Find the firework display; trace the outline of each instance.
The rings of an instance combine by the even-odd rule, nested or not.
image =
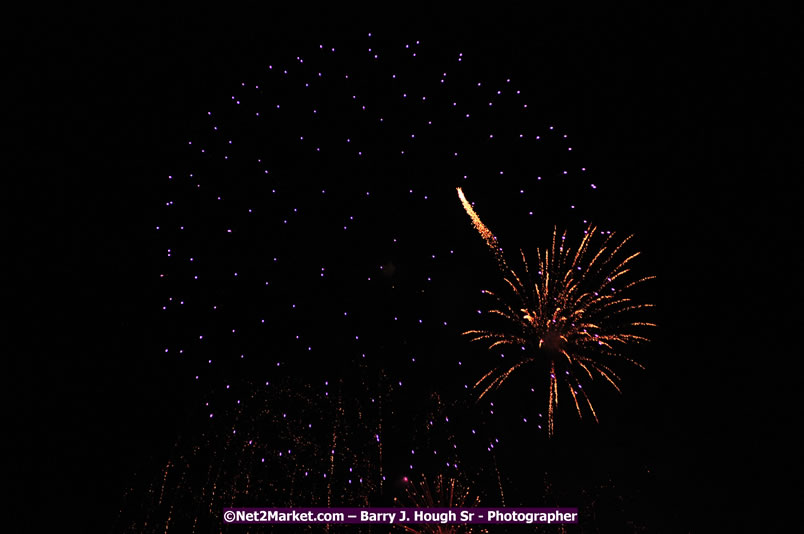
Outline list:
[[[532,4],[450,8],[406,4],[363,10],[337,4],[266,3],[153,10],[40,9],[9,18],[6,181],[9,343],[6,351],[8,532],[619,532],[787,532],[794,515],[769,500],[789,493],[798,403],[795,382],[758,390],[759,378],[795,360],[797,315],[789,312],[800,273],[797,135],[799,22],[789,8],[747,10],[743,7]]]
[[[558,398],[573,398],[577,412],[594,411],[586,383],[596,377],[618,387],[619,378],[608,360],[623,356],[620,347],[645,339],[632,329],[650,324],[628,318],[646,306],[629,301],[628,291],[646,278],[626,283],[635,254],[621,258],[628,240],[617,239],[591,225],[577,247],[565,246],[565,234],[554,233],[552,246],[537,253],[536,269],[514,270],[495,235],[483,223],[461,188],[483,190],[488,198],[512,198],[507,226],[534,228],[583,220],[598,191],[565,134],[548,122],[514,78],[489,74],[469,54],[414,40],[403,44],[367,33],[358,44],[321,43],[296,55],[275,59],[237,84],[228,99],[205,110],[164,186],[162,208],[153,224],[153,239],[159,248],[160,348],[183,375],[185,396],[201,415],[203,432],[183,440],[156,480],[131,493],[117,523],[122,531],[215,531],[224,506],[365,506],[396,505],[462,507],[527,503],[529,495],[496,460],[517,450],[523,433],[538,439],[552,435]],[[488,313],[502,320],[499,326],[466,332],[468,303],[464,288],[477,284],[472,240],[465,235],[453,197],[456,186],[462,206],[494,257],[512,298],[487,291],[497,302]],[[493,404],[477,406],[519,369],[546,364],[550,377],[547,423],[520,414],[516,429],[499,420]],[[476,363],[463,352],[462,333],[495,349],[510,345],[522,354],[477,380]],[[409,525],[409,532],[486,532],[467,525]],[[543,464],[523,461],[530,471],[539,471]]]
[[[464,333],[475,341],[487,342],[489,348],[509,346],[520,350],[519,357],[490,371],[474,384],[481,398],[504,383],[511,375],[527,365],[542,364],[549,376],[548,429],[552,435],[560,389],[565,390],[572,399],[580,417],[583,404],[597,421],[597,415],[584,384],[597,377],[606,381],[619,392],[619,377],[608,362],[622,359],[636,365],[640,365],[623,355],[622,348],[632,343],[644,342],[648,340],[638,329],[657,325],[633,317],[632,313],[651,308],[653,304],[639,303],[629,297],[629,292],[636,286],[655,277],[651,276],[627,280],[638,252],[624,256],[623,249],[631,237],[619,241],[614,233],[599,231],[595,226],[589,225],[576,248],[566,243],[566,232],[559,234],[554,230],[550,247],[538,251],[535,271],[529,268],[524,253],[520,251],[523,268],[520,275],[506,264],[496,238],[482,222],[466,199],[462,190],[458,188],[459,197],[477,230],[498,258],[508,290],[512,295],[510,299],[484,289],[484,293],[495,299],[495,305],[487,313],[503,318],[503,324],[497,329],[471,330]],[[593,244],[596,236],[602,238],[600,244]]]

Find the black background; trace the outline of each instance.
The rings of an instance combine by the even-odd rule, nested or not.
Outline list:
[[[11,120],[4,186],[11,189],[7,291],[20,299],[6,299],[14,340],[3,353],[8,369],[7,429],[12,446],[7,458],[17,499],[10,513],[49,516],[74,531],[107,531],[118,513],[123,492],[134,472],[155,468],[169,452],[186,410],[172,370],[155,352],[153,254],[146,229],[158,197],[153,182],[170,168],[172,152],[192,127],[190,116],[224,93],[238,74],[262,63],[266,51],[291,50],[317,39],[371,31],[453,40],[477,53],[500,58],[515,72],[549,77],[555,117],[578,136],[590,160],[632,186],[633,198],[610,198],[628,208],[633,224],[661,237],[655,249],[661,280],[661,389],[636,393],[635,405],[662,397],[663,412],[651,414],[647,442],[674,452],[659,481],[666,502],[656,508],[663,514],[674,507],[671,532],[703,531],[703,508],[716,512],[709,520],[740,530],[747,523],[732,513],[759,513],[759,498],[782,485],[790,464],[782,446],[792,422],[797,424],[795,357],[797,282],[800,273],[798,207],[800,164],[787,160],[795,143],[795,109],[787,95],[800,76],[800,55],[793,46],[796,13],[759,13],[676,6],[664,9],[553,9],[524,14],[514,7],[492,16],[456,16],[432,13],[364,13],[276,11],[259,14],[221,8],[172,13],[81,11],[19,15],[9,18],[6,110]]]

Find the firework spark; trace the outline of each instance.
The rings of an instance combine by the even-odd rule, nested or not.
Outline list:
[[[576,249],[566,244],[566,232],[560,234],[554,229],[551,246],[537,252],[537,270],[532,272],[522,251],[522,276],[501,261],[503,278],[513,298],[483,291],[495,299],[495,304],[488,313],[504,318],[504,325],[498,328],[468,331],[464,333],[475,341],[487,342],[491,348],[508,345],[521,349],[521,357],[488,372],[475,385],[480,398],[499,387],[519,369],[534,364],[545,363],[549,373],[548,435],[553,435],[555,414],[558,404],[560,390],[564,390],[572,397],[578,415],[583,416],[582,405],[586,405],[597,422],[597,414],[584,387],[585,382],[601,377],[619,392],[620,378],[610,366],[610,360],[623,359],[641,368],[640,364],[622,354],[622,349],[627,345],[648,341],[638,330],[642,327],[650,327],[656,324],[630,318],[632,313],[652,307],[652,304],[636,303],[627,295],[634,287],[655,277],[651,276],[628,280],[632,262],[640,252],[624,255],[623,249],[633,236],[618,241],[613,232],[599,232],[590,224]],[[497,241],[471,208],[459,187],[458,194],[475,227],[494,254],[502,254]],[[595,235],[603,235],[602,243],[593,244]]]

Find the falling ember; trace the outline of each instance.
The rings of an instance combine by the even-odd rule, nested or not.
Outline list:
[[[654,305],[634,302],[627,294],[634,287],[655,277],[651,276],[628,280],[632,262],[640,253],[625,255],[622,251],[632,236],[617,241],[614,233],[605,233],[599,246],[592,243],[597,229],[590,224],[575,251],[566,242],[566,232],[560,235],[554,228],[551,247],[537,251],[537,269],[533,274],[522,251],[522,276],[500,261],[503,278],[512,295],[504,298],[490,291],[483,291],[495,299],[496,304],[487,312],[504,318],[504,323],[499,328],[464,332],[475,341],[489,342],[489,349],[505,345],[522,348],[518,359],[490,371],[474,384],[479,391],[478,399],[501,386],[520,367],[544,363],[549,376],[548,435],[554,434],[554,420],[560,393],[571,395],[578,415],[583,416],[582,406],[586,405],[597,422],[597,414],[583,385],[584,381],[602,378],[619,391],[620,377],[609,367],[612,360],[623,359],[641,368],[640,364],[622,355],[622,349],[628,345],[648,341],[638,330],[642,327],[657,326],[653,323],[631,319],[629,315]],[[459,189],[459,196],[475,227],[495,255],[503,256],[496,246],[496,239],[479,219]]]

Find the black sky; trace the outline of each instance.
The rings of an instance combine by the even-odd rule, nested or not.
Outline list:
[[[676,513],[672,521],[697,532],[703,503],[727,515],[779,481],[785,462],[775,448],[800,410],[793,404],[792,350],[786,349],[799,330],[783,301],[792,301],[801,264],[793,252],[800,244],[796,190],[801,167],[787,164],[794,131],[785,92],[800,75],[788,16],[697,7],[656,10],[561,9],[454,18],[441,14],[386,16],[278,11],[264,15],[199,10],[167,14],[72,12],[20,16],[12,22],[8,108],[15,123],[6,169],[11,194],[10,290],[22,298],[11,311],[22,335],[5,353],[11,376],[7,409],[13,453],[8,454],[22,511],[51,506],[82,531],[106,531],[117,514],[123,491],[135,473],[156,467],[169,452],[189,408],[176,387],[177,373],[156,351],[155,256],[148,229],[160,196],[155,181],[170,170],[177,146],[183,143],[199,110],[224,95],[239,76],[261,67],[266,59],[322,39],[342,39],[368,31],[456,43],[482,57],[490,67],[543,80],[551,117],[576,136],[588,160],[620,185],[609,201],[615,222],[658,238],[646,251],[659,272],[660,331],[656,342],[661,354],[652,391],[636,389],[622,418],[630,426],[649,414],[643,429],[625,428],[622,440],[641,433],[673,463],[659,467],[661,493],[669,507],[694,503],[695,509]],[[86,519],[85,506],[98,506],[97,519]],[[641,405],[661,407],[661,413],[644,414]]]

